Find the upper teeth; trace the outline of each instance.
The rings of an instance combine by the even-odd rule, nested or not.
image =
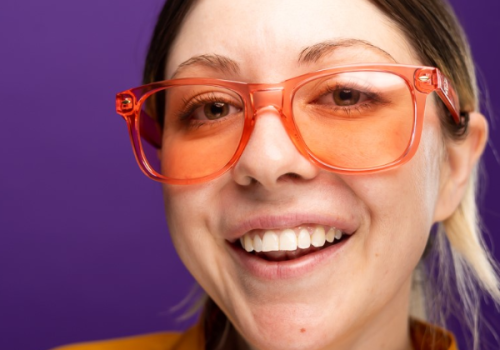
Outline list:
[[[256,251],[257,252],[284,251],[293,251],[299,249],[308,249],[311,245],[315,247],[320,247],[324,246],[326,242],[332,243],[335,239],[340,240],[343,234],[341,231],[333,227],[329,227],[325,233],[325,227],[319,225],[311,228],[300,227],[293,229],[288,228],[281,230],[268,230],[263,233],[262,237],[258,234],[252,233],[248,233],[239,239],[243,248],[248,252]]]

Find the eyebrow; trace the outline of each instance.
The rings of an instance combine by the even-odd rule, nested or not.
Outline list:
[[[239,73],[239,65],[233,60],[224,56],[215,54],[205,54],[203,55],[194,56],[185,61],[180,64],[172,75],[171,79],[177,75],[183,70],[190,66],[202,66],[224,72]]]
[[[299,56],[298,61],[299,64],[310,63],[314,63],[318,61],[325,56],[333,53],[336,49],[340,48],[353,47],[360,47],[375,51],[385,56],[395,62],[397,62],[392,55],[391,55],[386,51],[374,45],[367,41],[358,39],[340,39],[342,40],[328,41],[324,41],[308,47],[302,50]]]
[[[339,48],[354,47],[362,47],[379,53],[387,57],[393,61],[398,62],[388,52],[374,45],[367,41],[358,39],[343,39],[339,40],[325,41],[304,48],[299,55],[298,60],[298,64],[306,64],[315,63],[327,55],[334,53],[335,50]],[[183,62],[179,65],[172,75],[170,79],[172,79],[188,67],[193,66],[200,66],[210,68],[225,73],[229,72],[235,74],[239,73],[240,69],[237,62],[227,57],[216,54],[204,54],[200,55],[194,56]]]

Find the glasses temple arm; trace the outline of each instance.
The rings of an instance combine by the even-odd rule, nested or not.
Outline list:
[[[455,90],[452,85],[446,77],[438,70],[436,70],[437,83],[436,92],[440,98],[446,106],[456,123],[459,124],[463,121],[461,116],[459,100]]]
[[[141,109],[139,120],[139,126],[141,131],[140,133],[141,137],[153,146],[158,149],[160,149],[162,145],[162,135],[160,127],[156,121],[150,116],[145,112]]]

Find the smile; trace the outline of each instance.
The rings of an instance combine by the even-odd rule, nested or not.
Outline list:
[[[348,236],[340,230],[334,227],[319,225],[302,225],[298,227],[275,230],[254,230],[247,233],[239,239],[239,243],[246,252],[251,253],[267,260],[276,261],[292,260],[314,252],[338,243],[343,240]]]
[[[271,281],[302,277],[322,267],[328,266],[333,259],[340,259],[349,244],[354,233],[348,234],[331,227],[326,230],[325,226],[313,225],[301,225],[295,228],[257,230],[248,232],[240,239],[232,243],[227,241],[230,254],[243,269],[255,277],[261,280]],[[261,240],[262,246],[258,245]],[[305,236],[306,231],[308,236]]]

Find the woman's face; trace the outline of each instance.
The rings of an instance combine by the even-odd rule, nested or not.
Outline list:
[[[221,308],[248,343],[258,349],[321,349],[331,347],[337,349],[402,349],[408,346],[407,321],[412,273],[422,254],[432,225],[439,210],[439,195],[443,144],[436,107],[428,100],[422,137],[418,151],[411,161],[395,169],[371,175],[341,175],[320,169],[301,156],[290,140],[276,112],[270,110],[259,115],[250,141],[236,166],[219,178],[203,184],[182,186],[163,185],[166,213],[173,242],[183,262],[208,294]],[[323,0],[295,1],[260,0],[199,0],[188,15],[173,46],[168,62],[166,78],[175,77],[214,77],[247,82],[272,83],[324,68],[357,63],[384,63],[421,64],[396,25],[366,0]],[[351,235],[339,244],[313,251],[294,259],[284,260],[283,254],[254,255],[238,249],[238,239],[244,235],[263,237],[265,231],[272,230],[279,234],[285,229],[300,230],[313,234],[317,226],[338,228]],[[181,64],[199,55],[217,55],[236,62],[238,69],[223,69],[196,59],[178,69]],[[298,57],[306,50],[316,50],[317,60],[298,63]],[[318,44],[334,41],[340,44],[333,48]]]

